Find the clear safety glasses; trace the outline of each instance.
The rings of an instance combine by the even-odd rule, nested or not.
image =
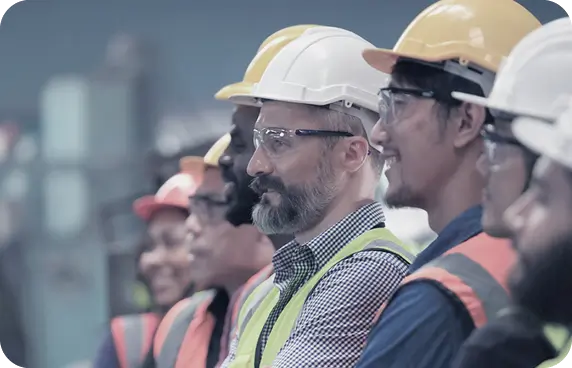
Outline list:
[[[380,88],[379,94],[380,98],[379,105],[380,123],[388,125],[394,124],[407,117],[408,112],[415,101],[419,99],[436,99],[436,95],[434,91],[403,88],[394,87]]]
[[[299,147],[300,138],[307,137],[350,137],[354,136],[351,132],[323,130],[305,129],[264,128],[260,129],[255,128],[253,136],[254,144],[255,148],[262,147],[270,157],[278,157],[290,152],[294,151]]]
[[[511,164],[518,155],[522,154],[523,151],[527,151],[527,148],[514,138],[505,136],[498,133],[493,124],[487,124],[482,129],[481,134],[484,140],[484,153],[491,171],[498,171]]]

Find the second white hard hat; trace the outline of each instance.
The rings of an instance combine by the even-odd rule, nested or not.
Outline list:
[[[495,82],[489,98],[462,93],[454,92],[453,97],[466,102],[473,103],[516,115],[524,115],[538,117],[549,120],[554,119],[562,112],[565,106],[558,98],[563,95],[572,93],[572,24],[570,18],[566,17],[553,21],[530,33],[516,46],[502,65]]]
[[[236,103],[257,105],[261,100],[271,100],[322,106],[328,106],[333,109],[364,119],[360,112],[361,108],[377,112],[379,99],[378,90],[388,84],[388,75],[370,67],[361,56],[364,49],[375,47],[355,33],[342,29],[330,27],[317,27],[307,31],[300,37],[283,48],[269,64],[260,81],[254,86],[251,94],[233,96],[230,100]],[[367,130],[372,127],[365,126]]]

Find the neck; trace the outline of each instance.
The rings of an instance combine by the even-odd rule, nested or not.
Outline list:
[[[457,217],[470,208],[480,204],[482,199],[482,192],[484,185],[484,179],[477,171],[474,160],[470,162],[461,164],[458,169],[443,186],[442,184],[439,190],[431,199],[425,209],[428,214],[428,220],[430,228],[438,234],[452,221]]]
[[[268,235],[269,238],[273,245],[276,250],[280,249],[281,247],[289,242],[293,239],[293,235],[281,235],[277,234],[275,235]]]

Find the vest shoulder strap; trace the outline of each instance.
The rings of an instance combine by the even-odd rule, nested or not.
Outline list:
[[[244,285],[236,302],[233,308],[231,324],[232,325],[231,336],[232,336],[237,332],[237,328],[240,318],[240,312],[246,303],[247,300],[257,287],[270,278],[274,271],[273,265],[270,264],[251,277]]]
[[[159,323],[159,317],[153,313],[140,314],[123,316],[112,319],[111,324],[111,330],[119,362],[121,368],[137,368],[143,361],[152,344],[153,336]]]
[[[396,243],[386,239],[374,239],[362,250],[366,251],[373,250],[385,251],[393,254],[399,257],[400,259],[409,264],[412,264],[416,258],[415,252],[411,252],[410,247],[403,245],[399,245]]]
[[[315,288],[321,281],[326,274],[339,263],[358,253],[366,251],[377,250],[389,252],[398,256],[408,263],[414,259],[411,252],[407,250],[405,245],[386,228],[375,228],[365,232],[348,243],[337,253],[297,291],[288,303],[278,318],[273,327],[264,350],[262,354],[261,365],[270,364],[274,360],[294,329],[301,313],[303,312],[305,303]],[[257,312],[252,318],[253,320],[259,316]],[[273,297],[273,293],[266,298]],[[272,305],[267,305],[267,307],[272,307],[276,304]],[[264,314],[269,314],[267,309]]]
[[[254,289],[246,299],[239,313],[236,335],[241,336],[246,326],[260,305],[266,297],[274,288],[274,275],[272,275],[264,281]]]
[[[402,284],[423,280],[430,280],[459,300],[468,312],[477,328],[481,327],[489,320],[494,318],[499,311],[510,305],[510,299],[506,282],[510,268],[515,259],[514,251],[509,242],[500,239],[492,238],[485,234],[479,234],[425,265],[411,275],[405,278]]]
[[[193,319],[198,308],[205,303],[210,303],[216,292],[212,290],[198,292],[176,304],[165,316],[158,327],[154,342],[154,356],[158,368],[167,367],[174,367],[182,344],[188,329]]]

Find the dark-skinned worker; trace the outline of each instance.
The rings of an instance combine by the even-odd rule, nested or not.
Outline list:
[[[369,337],[358,367],[407,367],[426,368],[449,367],[466,338],[509,304],[506,275],[515,258],[509,240],[494,238],[482,231],[482,192],[486,182],[475,166],[483,150],[482,126],[495,120],[484,107],[455,100],[450,93],[457,91],[488,97],[502,61],[522,38],[540,26],[540,22],[520,4],[511,0],[442,0],[432,5],[419,14],[406,29],[392,50],[373,49],[364,51],[363,57],[373,68],[391,74],[389,86],[380,85],[380,118],[372,132],[372,144],[380,149],[387,164],[386,176],[389,183],[385,196],[389,206],[421,208],[427,211],[430,226],[439,236],[419,254],[399,288],[379,313],[379,319]]]
[[[101,346],[94,363],[95,368],[135,368],[140,366],[151,349],[153,336],[161,319],[169,309],[192,292],[191,259],[187,242],[185,222],[188,216],[188,199],[197,189],[202,179],[202,173],[192,172],[182,172],[172,177],[164,183],[155,195],[142,197],[134,202],[133,207],[135,214],[147,223],[146,235],[140,247],[138,257],[138,266],[140,278],[147,287],[152,298],[153,308],[149,313],[117,317],[112,320],[110,333]]]
[[[487,180],[483,198],[483,230],[492,236],[510,239],[513,235],[509,225],[504,219],[504,213],[529,186],[537,154],[516,139],[512,131],[512,123],[520,116],[538,117],[551,121],[556,119],[563,108],[561,96],[572,95],[572,22],[566,17],[549,23],[527,35],[513,50],[497,75],[493,89],[488,99],[471,95],[452,93],[457,99],[487,107],[495,119],[495,124],[486,125],[482,132],[485,140],[485,153],[477,165]],[[512,306],[500,312],[499,317],[473,333],[463,346],[454,364],[457,368],[481,367],[494,368],[535,367],[545,360],[555,357],[557,352],[545,334],[545,327],[539,319],[529,318],[529,313],[519,307]]]
[[[413,257],[408,250],[385,226],[381,205],[374,200],[376,183],[383,165],[368,142],[367,131],[375,124],[379,85],[387,81],[387,76],[368,67],[361,57],[361,51],[374,46],[351,31],[330,27],[317,27],[308,30],[283,48],[271,61],[251,93],[230,97],[231,102],[261,106],[260,113],[254,129],[255,151],[247,167],[247,173],[255,178],[251,185],[261,198],[254,208],[253,221],[260,230],[268,234],[293,234],[295,239],[277,250],[273,258],[274,275],[255,289],[246,300],[238,320],[238,334],[222,367],[352,367],[358,359],[376,310],[391,293],[400,281]]]
[[[227,221],[237,227],[244,225],[252,225],[252,208],[258,196],[248,187],[251,179],[246,173],[246,166],[254,149],[252,141],[252,130],[260,108],[238,105],[232,116],[233,124],[242,125],[246,120],[248,128],[244,132],[251,136],[245,141],[238,141],[233,127],[230,136],[230,143],[225,152],[226,156],[220,156],[219,161],[222,175],[226,182],[233,184],[227,186],[225,195],[228,202],[226,216]],[[244,76],[243,81],[223,87],[214,97],[218,100],[226,100],[235,93],[247,91],[257,82],[271,59],[286,44],[312,26],[300,25],[285,28],[276,32],[264,40]],[[226,336],[232,337],[235,331],[236,321],[242,300],[248,295],[250,290],[266,279],[272,272],[271,267],[265,267],[235,292],[230,302],[233,309],[227,312],[220,352],[221,358],[225,359],[228,348],[228,340]],[[277,235],[269,237],[275,248],[280,247],[289,237]],[[184,325],[189,322],[181,321],[176,323]],[[178,356],[186,356],[180,350]],[[179,350],[188,349],[186,345]],[[208,158],[214,160],[215,156]]]
[[[189,232],[190,253],[193,258],[191,276],[196,285],[203,285],[207,290],[199,291],[191,297],[180,302],[168,312],[158,328],[154,341],[154,366],[158,368],[212,368],[217,366],[220,360],[226,358],[230,331],[229,320],[232,310],[231,299],[240,287],[253,275],[269,263],[274,250],[271,242],[252,225],[233,226],[224,218],[229,206],[224,194],[224,185],[218,164],[220,157],[229,145],[230,136],[226,134],[218,140],[204,157],[188,157],[183,159],[181,163],[182,170],[203,170],[203,179],[201,184],[190,198],[191,214],[186,222]]]

